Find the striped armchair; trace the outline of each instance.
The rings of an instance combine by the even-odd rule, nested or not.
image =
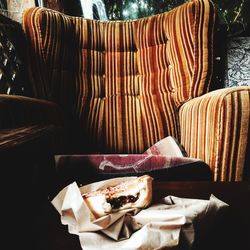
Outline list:
[[[26,10],[23,17],[23,26],[28,43],[30,79],[33,87],[34,97],[54,102],[62,108],[71,131],[70,136],[76,135],[73,142],[68,140],[68,144],[76,143],[82,152],[105,153],[141,153],[161,139],[170,135],[179,139],[190,157],[200,158],[208,164],[213,172],[215,181],[241,181],[243,177],[249,130],[249,87],[241,87],[222,89],[209,92],[213,70],[213,57],[215,18],[215,7],[209,0],[192,0],[168,12],[136,20],[122,21],[101,21],[69,16],[49,9],[37,7]]]

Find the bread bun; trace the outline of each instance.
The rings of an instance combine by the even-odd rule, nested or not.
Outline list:
[[[82,196],[87,205],[95,217],[95,219],[111,213],[130,208],[144,208],[150,205],[152,200],[152,182],[153,178],[148,175],[145,175],[121,182],[115,185],[107,187],[104,189],[100,189],[95,191],[82,194]]]

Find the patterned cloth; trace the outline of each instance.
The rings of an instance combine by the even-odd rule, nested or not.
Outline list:
[[[146,174],[148,174],[156,180],[166,181],[169,180],[212,180],[212,175],[208,165],[199,159],[184,157],[183,153],[183,149],[174,137],[166,137],[155,144],[143,154],[92,154],[70,155],[55,155],[55,164],[58,171],[58,176],[62,176],[62,178],[69,177],[67,182],[76,181],[76,180],[80,183],[87,183],[98,180],[109,179],[114,177],[133,176],[140,176]],[[152,153],[152,147],[154,150]]]
[[[234,38],[229,39],[227,55],[228,56],[227,61],[227,68],[226,75],[225,84],[227,87],[238,86],[250,86],[250,37],[238,37]]]

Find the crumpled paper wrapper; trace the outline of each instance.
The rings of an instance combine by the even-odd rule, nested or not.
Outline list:
[[[222,208],[228,205],[211,194],[210,200],[181,198],[170,195],[162,199],[161,203],[153,204],[149,207],[145,209],[128,209],[104,216],[96,220],[84,201],[81,194],[116,184],[122,181],[137,177],[121,177],[98,182],[80,187],[74,182],[63,189],[58,194],[51,202],[60,214],[62,224],[67,225],[69,233],[78,235],[83,250],[96,249],[123,249],[130,250],[145,249],[149,250],[164,249],[170,249],[181,245],[185,242],[185,249],[189,249],[193,243],[195,235],[195,229],[194,225],[201,224],[207,226],[211,223],[214,216]],[[203,225],[202,230],[206,231]]]

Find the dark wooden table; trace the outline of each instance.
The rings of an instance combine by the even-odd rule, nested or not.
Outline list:
[[[1,225],[6,235],[2,239],[8,239],[6,242],[7,249],[30,249],[35,250],[32,245],[32,233],[28,234],[40,226],[34,222],[39,216],[36,211],[43,205],[48,206],[47,195],[54,181],[55,174],[53,146],[57,137],[57,128],[53,125],[31,125],[29,126],[0,130],[0,158],[2,193],[1,202],[3,211],[2,215]]]
[[[180,197],[208,199],[211,194],[215,195],[216,197],[229,204],[229,207],[218,217],[210,234],[201,242],[197,242],[192,249],[199,250],[223,249],[246,250],[250,249],[250,188],[249,184],[242,182],[233,183],[213,182],[154,182],[153,187],[153,202],[158,202],[163,196],[172,195]],[[78,236],[69,234],[67,230],[67,226],[61,224],[59,215],[52,205],[48,202],[45,202],[43,206],[40,207],[40,211],[37,211],[37,216],[35,225],[33,229],[33,239],[34,249],[45,250],[81,250],[78,238]]]

